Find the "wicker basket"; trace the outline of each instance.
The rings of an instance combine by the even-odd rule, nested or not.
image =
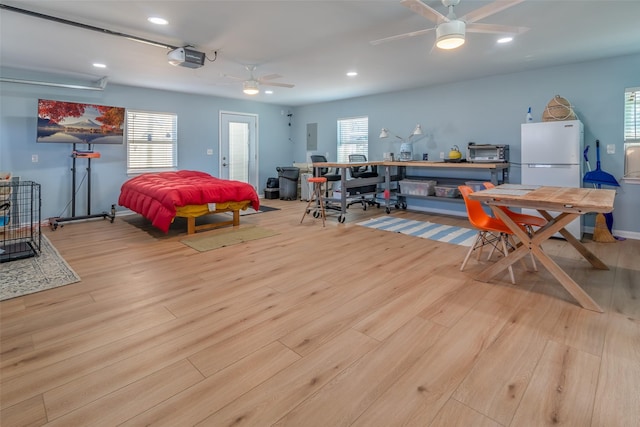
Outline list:
[[[560,96],[561,95],[556,95],[547,105],[542,116],[543,122],[555,121],[574,120],[577,118],[575,113],[570,102],[566,99]]]

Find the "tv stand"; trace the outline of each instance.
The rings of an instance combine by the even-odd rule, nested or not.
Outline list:
[[[59,225],[63,228],[63,222],[77,221],[95,218],[101,218],[105,219],[109,218],[112,224],[115,218],[115,204],[112,204],[109,213],[105,211],[98,214],[91,214],[91,159],[96,158],[100,158],[100,153],[94,152],[89,144],[87,150],[77,150],[74,142],[71,156],[72,158],[72,190],[71,213],[71,217],[53,217],[49,218],[49,224],[54,232]],[[78,158],[87,160],[87,214],[76,216],[76,163]]]

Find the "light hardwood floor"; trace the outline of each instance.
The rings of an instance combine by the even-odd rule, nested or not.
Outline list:
[[[472,258],[464,273],[458,270],[467,248],[356,226],[356,221],[385,214],[383,209],[351,207],[344,225],[329,217],[326,228],[309,215],[299,224],[306,202],[263,200],[264,204],[282,210],[241,217],[241,227],[257,225],[280,232],[276,236],[201,253],[181,243],[186,224],[175,224],[167,236],[153,229],[140,216],[118,217],[113,224],[103,220],[69,223],[55,231],[43,231],[83,280],[78,283],[1,303],[1,426],[229,425],[354,426],[639,426],[640,414],[640,241],[629,240],[610,244],[590,242],[586,244],[612,268],[608,271],[594,270],[562,241],[549,241],[544,248],[606,311],[602,314],[581,309],[541,265],[538,274],[514,265],[517,285],[512,286],[506,273],[485,284],[472,279],[486,263]],[[394,210],[391,215],[468,226],[465,219]]]

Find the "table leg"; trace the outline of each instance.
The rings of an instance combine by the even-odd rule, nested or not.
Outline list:
[[[593,267],[597,269],[607,270],[610,268],[605,264],[591,252],[577,239],[573,235],[563,228],[558,232],[589,262],[590,262]],[[543,210],[537,210],[543,217],[549,221],[552,221],[554,218],[547,212]]]
[[[537,258],[583,308],[598,312],[603,312],[596,302],[564,271],[542,250],[541,244],[557,232],[564,230],[564,226],[573,221],[579,215],[572,213],[564,213],[555,218],[551,217],[550,222],[531,237],[520,228],[506,213],[496,206],[492,206],[493,213],[506,224],[524,244],[498,262],[481,272],[477,279],[486,282],[503,270],[519,260],[530,252]]]
[[[340,168],[341,172],[341,216],[345,216],[346,215],[347,203],[347,169],[346,167],[342,167]]]

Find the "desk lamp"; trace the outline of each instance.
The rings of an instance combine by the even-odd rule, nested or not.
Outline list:
[[[411,139],[415,136],[424,134],[420,124],[417,124],[415,128],[411,134],[407,138],[403,138],[397,135],[391,133],[394,136],[402,141],[399,158],[400,161],[408,161],[412,160],[412,143]],[[389,137],[390,133],[386,128],[382,128],[379,138],[382,139]]]

